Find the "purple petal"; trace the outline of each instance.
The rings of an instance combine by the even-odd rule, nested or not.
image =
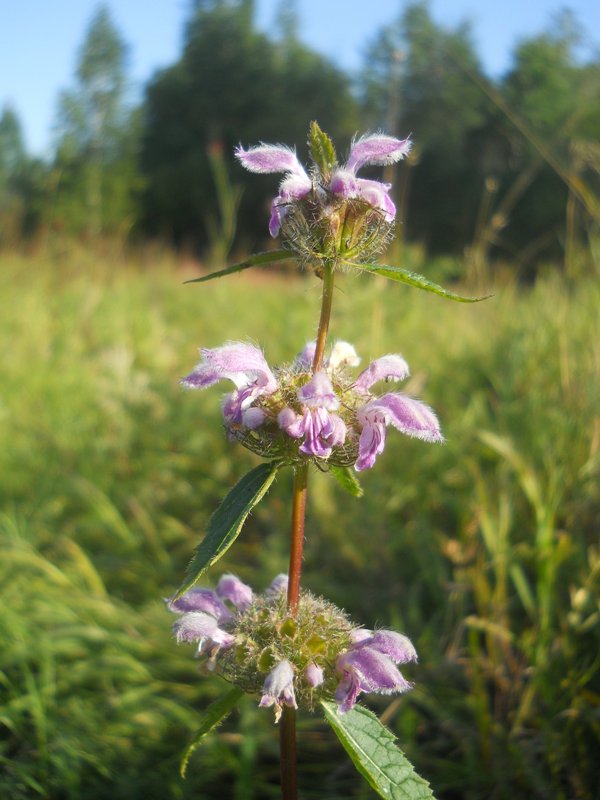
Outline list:
[[[371,386],[375,383],[382,380],[401,380],[405,378],[410,374],[408,365],[404,359],[399,355],[395,354],[389,354],[374,360],[358,377],[355,383],[355,387],[359,392],[366,393]]]
[[[406,156],[410,150],[412,142],[408,139],[400,140],[394,137],[382,134],[373,134],[363,136],[352,144],[346,168],[355,174],[361,167],[368,164],[377,165],[385,165],[395,163]]]
[[[343,443],[346,433],[346,427],[342,419],[334,415],[330,415],[326,409],[317,408],[312,410],[307,409],[302,420],[302,428],[304,436],[304,441],[299,450],[307,455],[323,458],[328,458],[331,454],[333,447]]]
[[[301,199],[307,195],[312,190],[312,183],[310,179],[301,167],[301,173],[292,174],[281,182],[279,189],[279,198],[284,202]]]
[[[243,425],[251,430],[253,430],[261,426],[265,420],[266,414],[262,409],[252,407],[245,410],[243,410],[241,416],[241,421]]]
[[[286,209],[285,205],[281,204],[279,197],[276,197],[271,204],[271,214],[269,222],[269,233],[274,239],[278,235],[284,218],[286,213]]]
[[[369,637],[357,643],[354,649],[358,649],[362,647],[367,647],[380,653],[388,657],[395,663],[405,663],[417,660],[417,653],[411,641],[405,636],[394,631],[382,630],[377,630]]]
[[[375,208],[382,212],[387,222],[391,222],[395,219],[396,208],[388,193],[391,186],[377,181],[360,179],[358,181],[358,196]]]
[[[339,400],[334,391],[331,381],[324,371],[320,371],[313,376],[310,381],[299,389],[297,395],[300,402],[305,406],[311,409],[321,409],[334,410],[339,407]]]
[[[429,442],[442,442],[443,438],[436,415],[428,406],[417,400],[401,394],[389,393],[371,401],[356,413],[360,422],[381,420],[408,435]]]
[[[293,409],[286,407],[278,413],[278,426],[293,438],[300,438],[304,435],[303,416],[299,416]]]
[[[306,667],[304,673],[305,681],[313,688],[315,688],[323,683],[324,679],[324,674],[323,669],[311,661]]]
[[[277,388],[277,382],[267,363],[261,350],[253,345],[238,342],[211,349],[201,350],[207,364],[221,371],[222,376],[231,379],[239,389],[248,384],[251,380],[267,392],[274,392]]]
[[[288,587],[288,575],[285,573],[279,573],[273,580],[269,586],[266,590],[266,594],[271,595],[276,595],[282,593],[287,593]]]
[[[276,145],[262,144],[253,147],[246,151],[240,146],[235,149],[235,155],[244,167],[254,173],[275,173],[279,172],[304,173],[304,169],[298,160],[294,151],[285,145]]]
[[[353,198],[357,196],[359,191],[358,182],[353,172],[343,169],[337,169],[333,175],[329,187],[330,191],[344,198]]]
[[[252,589],[241,581],[234,575],[230,574],[226,574],[221,577],[218,583],[216,590],[218,596],[229,601],[240,611],[245,611],[250,606],[253,601],[254,597]]]
[[[289,661],[282,659],[269,673],[263,685],[263,693],[258,707],[269,707],[275,704],[275,721],[277,722],[281,716],[282,706],[284,704],[294,708],[298,707],[295,699],[293,683],[294,677],[293,669]]]
[[[177,613],[196,611],[204,612],[213,616],[219,621],[227,621],[232,619],[232,614],[227,608],[213,590],[202,588],[190,590],[175,601],[168,600],[167,602],[169,609]]]
[[[350,651],[339,656],[336,662],[336,669],[340,674],[351,673],[357,680],[361,691],[365,692],[388,693],[405,691],[411,687],[410,683],[406,681],[390,658],[383,654],[368,647],[361,647]]]
[[[372,637],[373,631],[368,629],[360,628],[354,628],[350,633],[350,637],[353,643],[357,644],[363,641]]]
[[[202,644],[205,639],[209,639],[214,643],[222,647],[228,647],[235,641],[235,637],[218,627],[217,621],[212,615],[199,611],[184,613],[174,624],[173,627],[178,643],[183,642],[198,641]]]
[[[293,363],[295,367],[310,369],[313,362],[316,348],[316,341],[311,341],[306,344],[302,351],[298,354]]]
[[[378,455],[383,451],[386,439],[386,426],[383,419],[360,419],[360,409],[359,412],[359,421],[364,425],[359,438],[359,455],[354,467],[357,472],[372,468]]]

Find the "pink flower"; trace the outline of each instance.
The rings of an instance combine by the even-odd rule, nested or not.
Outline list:
[[[345,198],[360,198],[375,208],[381,210],[387,222],[392,222],[395,216],[396,209],[389,195],[391,184],[356,177],[358,170],[365,165],[382,165],[395,163],[407,155],[412,144],[409,139],[400,140],[383,134],[371,134],[361,137],[352,144],[348,161],[344,166],[334,171],[329,188],[333,193]]]
[[[336,670],[341,679],[336,691],[335,697],[340,713],[345,713],[353,707],[361,693],[379,693],[384,694],[401,693],[411,688],[411,684],[407,682],[394,664],[417,660],[416,651],[408,638],[393,631],[377,631],[365,638],[361,638],[347,651],[338,656],[336,663]]]
[[[278,419],[280,427],[293,438],[305,439],[298,449],[304,454],[326,459],[330,456],[334,447],[343,444],[346,434],[346,425],[338,415],[330,413],[338,408],[340,403],[329,378],[323,370],[313,376],[310,381],[300,388],[297,393],[298,399],[304,408],[301,417],[288,408],[281,410]]]
[[[265,417],[261,409],[252,409],[251,406],[258,397],[271,394],[277,390],[278,384],[260,349],[250,344],[235,342],[212,349],[200,349],[202,359],[192,372],[180,382],[187,388],[205,389],[224,379],[232,380],[237,390],[225,396],[223,403],[223,412],[226,423],[242,425],[252,429],[259,426]]]
[[[235,155],[245,168],[252,172],[259,173],[285,173],[285,177],[280,184],[279,193],[272,202],[269,226],[269,231],[272,237],[277,237],[287,210],[286,206],[291,201],[301,199],[307,195],[312,189],[312,181],[298,160],[294,151],[283,145],[260,144],[245,151],[241,146],[235,149]]]
[[[293,708],[297,708],[293,685],[294,677],[294,672],[291,663],[284,659],[277,664],[269,673],[263,685],[263,694],[259,703],[259,707],[268,707],[275,706],[275,721],[279,722],[284,704]]]
[[[399,380],[408,376],[409,372],[408,366],[402,357],[393,353],[375,360],[358,377],[355,384],[355,389],[370,399],[357,409],[356,417],[361,430],[358,447],[358,457],[355,463],[355,471],[361,471],[372,467],[377,457],[384,449],[388,424],[405,434],[429,442],[442,442],[443,438],[436,415],[426,404],[407,396],[397,393],[388,393],[382,396],[370,398],[369,390],[373,384],[381,380]]]

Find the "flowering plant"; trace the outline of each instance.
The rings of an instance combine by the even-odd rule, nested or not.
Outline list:
[[[357,767],[383,797],[432,798],[428,784],[417,775],[376,716],[357,702],[361,693],[403,693],[411,687],[396,665],[416,661],[416,651],[407,636],[388,630],[368,630],[353,624],[341,609],[300,587],[308,476],[311,465],[330,473],[356,497],[363,493],[354,473],[372,468],[384,448],[388,426],[428,443],[444,441],[435,413],[421,401],[396,391],[377,392],[379,383],[407,379],[410,368],[399,353],[382,355],[357,374],[360,360],[353,346],[343,341],[328,342],[335,273],[350,266],[462,302],[472,302],[402,268],[372,263],[391,238],[396,211],[388,184],[357,176],[363,166],[394,164],[409,154],[411,141],[376,133],[353,140],[347,161],[340,165],[329,137],[313,122],[308,136],[312,165],[307,171],[288,146],[263,144],[235,151],[242,166],[255,173],[284,173],[271,207],[269,234],[281,238],[284,249],[261,253],[231,267],[195,279],[195,283],[292,257],[322,280],[322,297],[317,336],[287,365],[271,368],[260,348],[242,341],[202,350],[199,364],[181,382],[188,389],[206,389],[225,380],[234,385],[221,401],[226,435],[266,459],[238,481],[208,521],[205,536],[197,547],[184,580],[167,605],[178,616],[173,628],[178,642],[197,642],[197,653],[207,671],[222,675],[233,688],[207,710],[205,720],[183,762],[206,734],[228,714],[244,693],[257,694],[259,707],[273,708],[280,727],[282,798],[296,799],[295,718],[297,709],[321,709]],[[221,558],[239,535],[250,512],[260,502],[279,473],[287,467],[294,471],[289,573],[278,576],[261,595],[232,575],[222,576],[214,590],[194,587],[201,575]]]

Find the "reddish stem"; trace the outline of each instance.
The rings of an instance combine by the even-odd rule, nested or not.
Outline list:
[[[308,462],[295,467],[294,478],[292,512],[290,554],[287,601],[289,611],[293,616],[296,612],[299,598],[304,538],[305,514],[307,492]]]

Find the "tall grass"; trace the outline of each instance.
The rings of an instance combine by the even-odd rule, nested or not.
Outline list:
[[[161,598],[171,593],[219,496],[253,463],[252,455],[226,442],[219,425],[218,392],[183,393],[176,380],[196,363],[196,348],[250,336],[263,345],[271,363],[291,358],[312,335],[319,290],[314,280],[260,273],[188,288],[174,265],[70,263],[61,265],[4,257],[0,263],[2,379],[0,390],[0,591],[3,652],[0,661],[0,796],[11,798],[139,798],[232,797],[242,800],[278,796],[276,744],[269,715],[257,713],[252,700],[196,754],[185,785],[178,779],[177,760],[206,703],[224,689],[217,680],[200,677],[188,648],[174,646]],[[421,663],[410,674],[417,686],[410,696],[377,703],[401,742],[441,798],[595,798],[600,735],[599,494],[600,410],[598,400],[600,289],[592,281],[569,285],[550,275],[528,291],[499,286],[494,298],[476,307],[457,306],[377,281],[344,276],[338,284],[332,330],[355,344],[364,359],[400,349],[414,370],[406,387],[438,410],[448,442],[439,448],[391,435],[375,470],[364,475],[365,498],[347,499],[326,475],[312,475],[304,580],[367,625],[385,624],[405,631],[417,643]],[[223,565],[258,587],[286,566],[289,485],[285,475],[258,509]],[[303,737],[304,797],[371,797],[345,766],[344,757],[316,719],[305,719]]]

